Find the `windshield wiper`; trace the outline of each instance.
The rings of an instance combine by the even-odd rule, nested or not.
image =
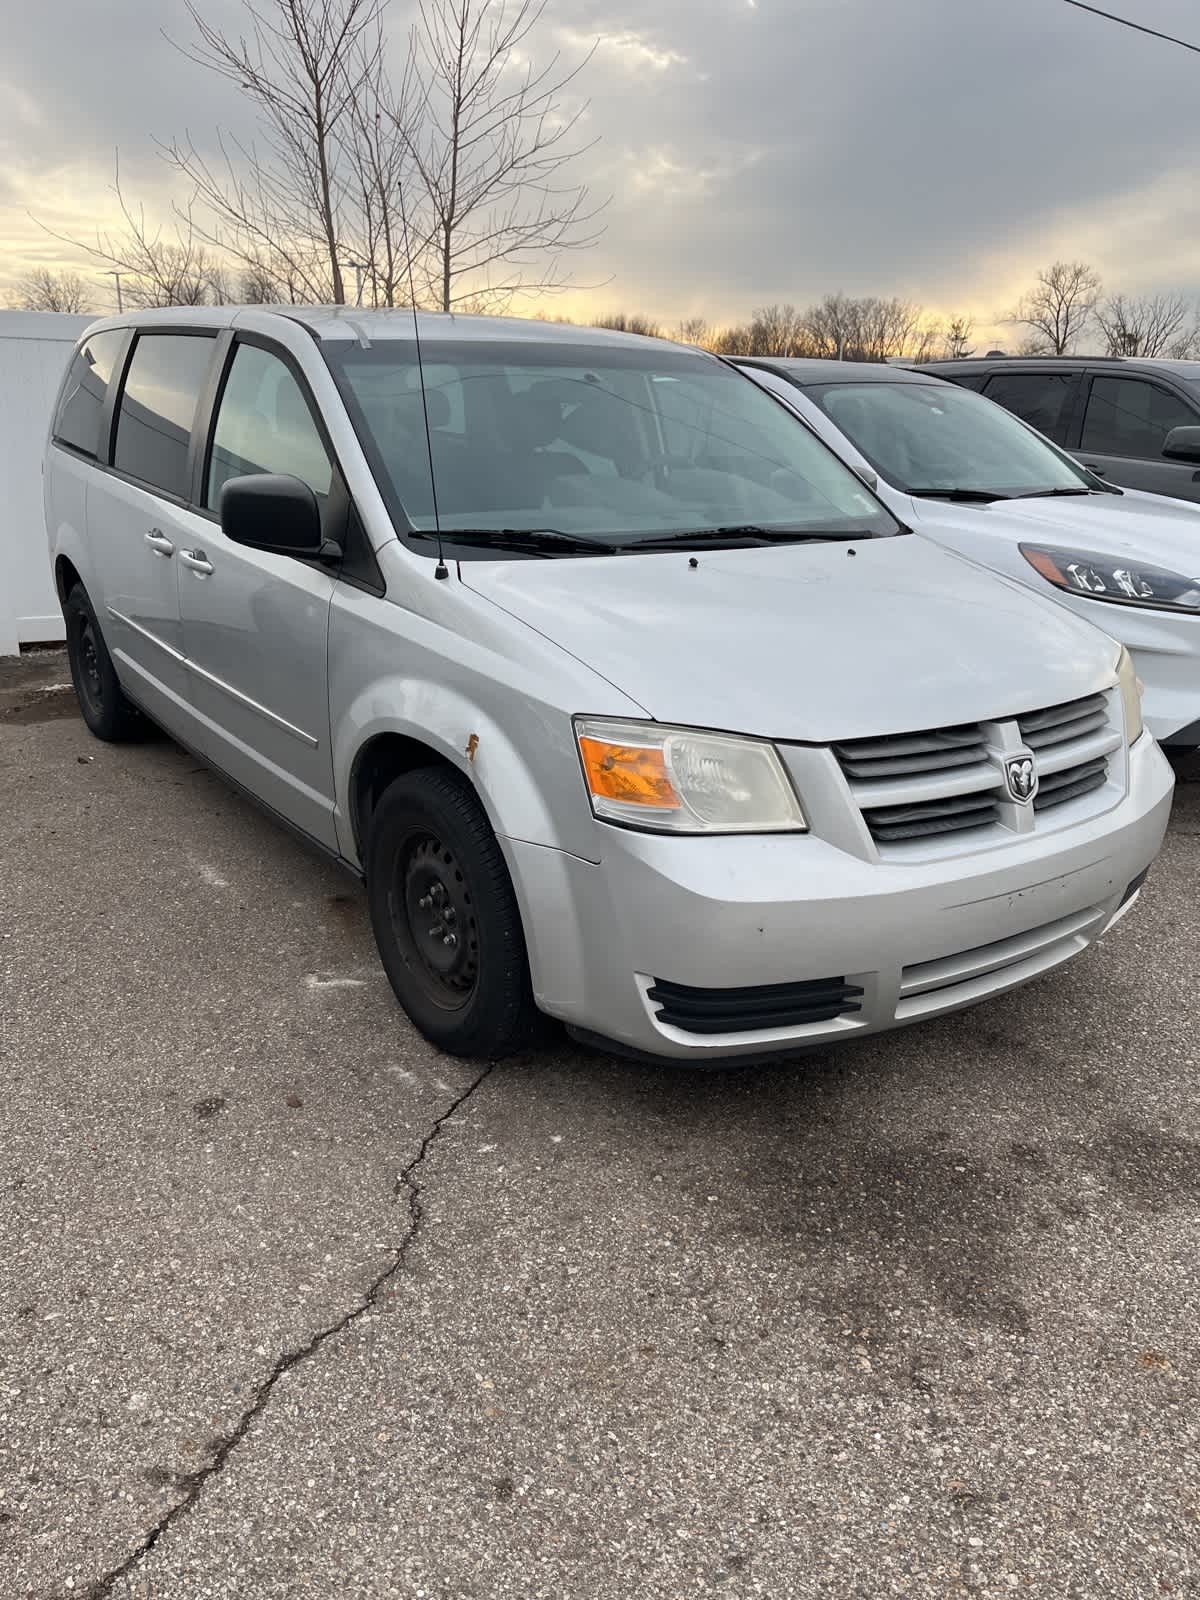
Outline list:
[[[1034,498],[1068,496],[1084,496],[1102,492],[1085,486],[1077,487],[1058,487],[1024,492],[1015,496],[1014,498]]]
[[[715,544],[727,546],[732,539],[760,545],[791,542],[832,542],[873,537],[869,534],[772,528],[755,524],[734,524],[637,539],[620,546],[622,550],[658,550],[676,548],[701,547]]]
[[[443,543],[449,545],[456,543],[481,548],[492,548],[522,551],[549,556],[558,553],[615,554],[621,547],[607,540],[594,539],[549,528],[526,529],[476,528],[443,530],[441,537]],[[409,538],[435,540],[439,537],[435,530],[420,529],[409,532]]]
[[[907,491],[916,497],[936,498],[954,502],[971,503],[986,503],[1013,498],[1001,491],[991,491],[962,487],[939,488],[935,487],[923,487]]]

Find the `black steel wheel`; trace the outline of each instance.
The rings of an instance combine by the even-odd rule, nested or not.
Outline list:
[[[380,957],[399,1001],[418,1029],[439,1048],[456,1055],[499,1059],[531,1042],[538,1018],[532,997],[523,931],[507,866],[481,804],[468,783],[450,768],[435,767],[405,774],[388,787],[371,816],[365,858],[370,915]]]
[[[103,741],[117,742],[138,737],[146,731],[145,721],[121,688],[93,607],[82,585],[77,584],[70,592],[64,605],[67,651],[73,683],[83,719],[91,732]]]

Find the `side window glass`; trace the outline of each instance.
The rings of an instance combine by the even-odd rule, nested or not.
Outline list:
[[[1065,423],[1065,414],[1075,381],[1075,374],[1028,374],[995,375],[984,390],[987,398],[998,403],[1050,438],[1061,439]]]
[[[330,494],[333,468],[300,386],[288,367],[278,356],[250,344],[237,345],[218,409],[206,484],[205,505],[217,510],[222,485],[233,477],[264,473],[284,474],[301,478],[322,499]]]
[[[100,422],[113,367],[125,339],[125,331],[117,329],[97,334],[88,340],[74,356],[63,389],[53,431],[54,438],[94,457],[97,451]]]
[[[187,465],[191,429],[197,400],[206,377],[213,344],[213,336],[148,333],[138,336],[123,390],[117,429],[114,463],[117,468],[146,483],[173,495],[188,496]]]
[[[1176,426],[1197,425],[1200,419],[1183,401],[1153,384],[1133,379],[1098,377],[1093,380],[1083,428],[1082,447],[1092,452],[1146,458],[1159,457],[1168,432]]]

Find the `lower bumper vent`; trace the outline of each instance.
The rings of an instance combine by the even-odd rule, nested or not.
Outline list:
[[[838,978],[728,989],[697,988],[655,979],[647,994],[657,1005],[658,1021],[690,1033],[707,1034],[786,1028],[827,1021],[861,1009],[862,988]]]

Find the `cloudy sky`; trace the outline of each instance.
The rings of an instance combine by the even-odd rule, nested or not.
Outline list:
[[[549,0],[534,52],[575,54],[600,39],[581,86],[589,94],[588,133],[598,141],[582,165],[594,192],[612,195],[603,242],[573,264],[577,281],[604,287],[567,296],[556,307],[576,315],[618,307],[647,311],[669,322],[692,314],[729,322],[770,301],[805,303],[829,290],[902,295],[939,312],[971,312],[985,339],[1037,267],[1062,255],[1090,260],[1111,290],[1200,292],[1200,58],[1052,0]],[[33,263],[89,267],[87,258],[47,239],[27,215],[82,236],[110,218],[113,150],[119,146],[124,186],[153,215],[169,215],[171,188],[152,141],[188,131],[203,144],[219,124],[246,131],[238,96],[177,55],[159,29],[186,40],[190,28],[182,0],[57,0],[56,7],[8,6],[0,81],[0,287]],[[1105,8],[1200,43],[1197,0],[1104,0]],[[236,30],[239,0],[204,0],[205,16]],[[410,8],[407,0],[391,0],[390,29],[398,57]]]

